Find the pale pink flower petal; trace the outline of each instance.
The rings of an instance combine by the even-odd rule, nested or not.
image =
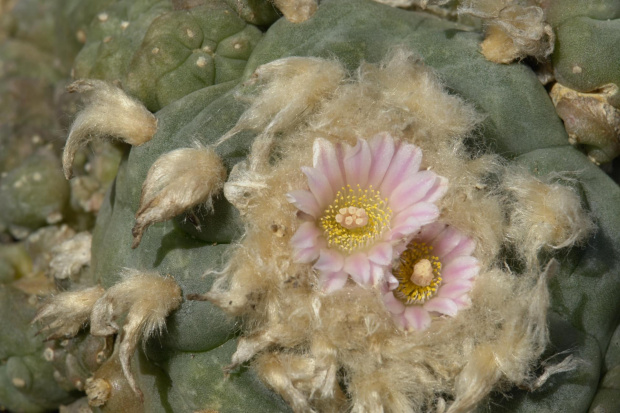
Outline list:
[[[304,190],[296,190],[290,192],[286,194],[287,201],[292,204],[300,210],[308,214],[315,219],[319,217],[322,211],[321,210],[314,195],[310,191]]]
[[[448,189],[448,181],[445,177],[437,176],[438,179],[435,182],[433,186],[421,200],[421,201],[434,203],[440,199],[444,196]]]
[[[348,274],[342,270],[338,272],[330,273],[322,272],[320,276],[320,287],[325,293],[329,293],[337,290],[342,288],[346,283],[348,279]]]
[[[456,315],[458,311],[457,306],[452,299],[445,297],[437,296],[424,304],[424,309],[428,311],[432,311],[447,315],[452,317]]]
[[[398,286],[399,282],[398,281],[391,272],[385,274],[387,280],[386,285],[387,287],[390,291],[394,289]]]
[[[388,265],[392,262],[393,248],[390,244],[386,242],[381,243],[377,244],[370,249],[368,253],[368,258],[373,262],[380,265]]]
[[[432,244],[435,239],[438,235],[442,233],[446,226],[447,225],[436,222],[432,224],[423,226],[420,231],[414,238],[427,243]]]
[[[471,306],[471,298],[468,294],[464,294],[459,297],[453,299],[453,300],[457,306],[458,309],[460,310],[468,308]]]
[[[405,309],[404,314],[405,319],[407,323],[405,329],[409,330],[414,329],[419,331],[423,331],[430,327],[431,322],[431,318],[427,310],[420,306],[410,306]]]
[[[372,161],[369,173],[369,180],[368,184],[376,188],[378,188],[384,177],[387,170],[390,165],[395,150],[394,139],[386,132],[375,135],[369,144],[372,155]]]
[[[316,169],[308,167],[302,167],[301,170],[307,177],[310,190],[316,198],[319,205],[322,208],[328,205],[333,200],[334,192],[333,192],[326,176]]]
[[[320,271],[329,273],[338,272],[342,270],[344,265],[344,256],[339,252],[334,250],[326,249],[322,249],[318,260],[315,264],[314,267]]]
[[[345,258],[344,271],[351,275],[354,280],[360,284],[364,285],[369,283],[370,277],[370,263],[365,253],[359,252]]]
[[[319,256],[319,252],[320,252],[319,248],[313,247],[312,248],[300,249],[295,251],[293,255],[293,261],[297,263],[301,263],[303,264],[310,263],[316,260]]]
[[[368,176],[371,163],[371,156],[370,149],[366,140],[359,139],[354,147],[347,147],[344,152],[344,157],[343,161],[345,172],[346,182],[353,187],[359,185],[363,188],[367,187],[368,180]],[[355,186],[351,184],[355,182]]]
[[[422,152],[417,146],[401,144],[397,149],[380,186],[381,193],[391,194],[401,181],[418,171],[422,158]]]
[[[314,168],[324,173],[327,178],[334,193],[340,190],[344,184],[344,179],[338,158],[337,152],[335,146],[325,139],[318,138],[314,141],[313,148],[313,164]]]
[[[438,295],[444,297],[450,298],[452,299],[457,298],[470,291],[473,285],[472,281],[466,280],[457,280],[450,283],[446,283],[440,287]]]
[[[428,203],[418,203],[397,215],[394,219],[392,233],[392,239],[396,239],[418,231],[422,226],[435,220],[439,215],[439,211],[436,205]]]
[[[451,281],[455,279],[469,279],[475,276],[479,270],[479,263],[473,256],[463,256],[462,257],[458,257],[445,265],[442,269],[442,277],[445,282]]]
[[[449,253],[456,247],[457,247],[463,238],[466,238],[460,232],[455,229],[451,227],[447,227],[444,231],[442,238],[440,241],[433,244],[435,254],[444,257]]]
[[[311,247],[315,247],[317,238],[321,235],[321,232],[316,226],[313,222],[303,222],[299,227],[295,233],[291,238],[291,246],[296,249],[305,249]]]
[[[386,307],[390,312],[396,315],[402,314],[406,308],[404,304],[399,300],[390,292],[383,295],[383,300]]]
[[[369,284],[375,286],[373,285],[378,285],[385,277],[385,266],[383,265],[379,265],[369,260],[370,266],[370,277]]]
[[[405,329],[422,330],[429,327],[432,319],[431,314],[440,314],[452,317],[456,316],[459,310],[466,308],[471,304],[469,294],[473,287],[473,278],[478,274],[480,267],[478,260],[469,254],[474,252],[475,244],[471,239],[452,227],[439,223],[433,223],[424,227],[413,236],[406,250],[397,249],[401,256],[401,265],[393,269],[399,283],[404,284],[394,286],[393,299],[398,300],[406,307],[404,321],[402,317],[392,311],[393,305],[386,305],[392,300],[387,293],[383,299],[386,306],[394,315],[395,323]],[[416,281],[410,275],[423,259],[431,263],[432,279],[417,276]],[[395,295],[396,290],[399,295]]]
[[[422,171],[417,173],[401,182],[393,192],[392,195],[390,204],[394,212],[397,213],[403,210],[421,200],[433,186],[438,177],[434,172],[428,171]]]
[[[449,262],[459,256],[467,256],[472,254],[475,249],[476,244],[474,240],[466,237],[462,238],[458,245],[451,251],[442,258],[446,261],[444,262]]]

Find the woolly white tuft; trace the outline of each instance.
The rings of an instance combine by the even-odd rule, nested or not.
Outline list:
[[[167,153],[159,157],[151,167],[143,184],[139,208],[136,214],[136,223],[132,230],[134,240],[131,248],[135,248],[140,244],[143,234],[151,224],[168,220],[200,204],[204,204],[208,210],[212,209],[212,198],[220,192],[226,178],[226,169],[220,157],[210,148],[198,146],[194,148],[182,148]]]
[[[157,130],[157,118],[137,100],[129,96],[119,88],[100,80],[79,80],[66,87],[69,92],[75,92],[83,94],[86,105],[79,113],[71,127],[63,153],[63,169],[66,179],[70,179],[73,174],[72,166],[76,151],[93,139],[111,137],[120,139],[134,146],[138,146],[150,140]]]

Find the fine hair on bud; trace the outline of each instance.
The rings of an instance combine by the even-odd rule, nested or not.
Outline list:
[[[139,146],[150,140],[157,130],[157,119],[142,103],[126,94],[122,89],[103,81],[91,79],[87,80],[78,80],[67,87],[67,91],[71,93],[80,93],[83,97],[85,106],[79,113],[71,126],[63,154],[63,170],[66,178],[70,179],[73,175],[72,166],[76,152],[90,141],[94,139],[109,138],[116,138],[134,146]]]
[[[222,190],[226,177],[226,168],[221,159],[212,148],[198,145],[193,148],[183,148],[174,150],[159,157],[150,168],[143,184],[139,208],[135,216],[136,222],[132,230],[133,240],[132,248],[138,247],[145,231],[151,224],[168,220],[201,204],[208,210],[212,210],[212,199]]]
[[[121,275],[122,281],[109,288],[101,298],[96,302],[91,315],[91,334],[97,336],[107,336],[117,333],[120,329],[115,320],[122,315],[126,315],[119,341],[119,357],[123,372],[131,388],[141,398],[142,394],[130,369],[131,359],[140,340],[144,341],[151,336],[157,333],[162,333],[165,327],[165,319],[171,312],[179,307],[182,301],[181,289],[172,277],[163,277],[155,272],[145,272],[133,269],[124,269]]]
[[[104,294],[105,290],[100,286],[97,286],[78,291],[68,291],[57,294],[48,299],[38,311],[32,323],[41,322],[45,325],[40,332],[52,331],[48,336],[48,339],[54,339],[75,336],[78,332],[88,321],[92,310],[97,300]]]
[[[337,62],[314,58],[290,57],[265,64],[257,68],[250,79],[246,82],[246,86],[254,86],[258,89],[250,94],[238,93],[238,98],[251,101],[251,107],[247,109],[233,128],[219,140],[218,144],[230,138],[242,130],[249,130],[260,131],[261,135],[272,136],[276,133],[285,131],[295,125],[303,112],[311,110],[319,103],[320,99],[333,92],[345,75],[345,69]],[[306,84],[312,84],[314,88],[306,88]]]
[[[530,267],[538,264],[538,253],[545,250],[564,248],[583,241],[594,230],[594,224],[589,216],[582,207],[581,199],[573,188],[553,181],[564,181],[569,185],[576,180],[560,175],[547,176],[545,183],[520,168],[510,168],[506,173],[503,184],[506,192],[510,209],[509,224],[507,231],[507,236],[513,243],[519,255]]]

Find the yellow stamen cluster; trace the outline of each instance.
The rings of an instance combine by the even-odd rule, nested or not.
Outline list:
[[[399,280],[399,285],[394,292],[394,295],[406,304],[421,304],[430,298],[435,295],[442,281],[441,275],[441,263],[438,257],[432,254],[433,247],[423,242],[412,241],[404,252],[400,255],[400,265],[394,272],[394,276]],[[412,280],[416,264],[423,260],[428,260],[432,266],[433,277],[428,285],[422,286],[415,284]]]
[[[355,189],[348,185],[338,191],[333,202],[328,206],[320,220],[320,224],[323,230],[329,246],[338,248],[344,251],[349,252],[367,246],[382,235],[385,230],[389,229],[392,213],[391,209],[387,205],[387,199],[382,199],[380,193],[372,188],[362,189],[359,184]],[[360,225],[348,225],[343,220],[343,216],[348,219],[348,215],[353,215],[356,219],[364,219],[359,221]],[[353,214],[348,214],[348,211],[353,211]],[[356,213],[359,217],[354,216]]]

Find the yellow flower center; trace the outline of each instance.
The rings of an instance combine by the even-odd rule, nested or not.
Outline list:
[[[429,246],[425,243],[412,241],[400,257],[400,266],[394,271],[394,275],[400,283],[393,294],[405,304],[421,304],[430,298],[435,295],[442,281],[441,275],[441,263],[437,256],[432,255],[433,246]]]
[[[349,184],[338,191],[333,202],[328,206],[320,220],[320,224],[324,231],[329,247],[335,247],[347,252],[366,247],[382,235],[385,230],[389,228],[392,212],[387,205],[387,199],[381,199],[380,193],[372,188],[362,189],[359,184],[354,190]]]

